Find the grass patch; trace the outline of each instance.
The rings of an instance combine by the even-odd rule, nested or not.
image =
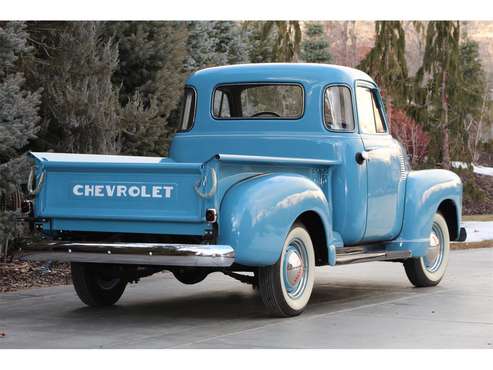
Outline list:
[[[493,240],[486,240],[488,241],[474,242],[452,242],[449,247],[453,250],[475,249],[480,248],[489,248],[493,247]]]
[[[465,215],[462,217],[463,221],[493,221],[493,214],[483,214],[479,215]]]

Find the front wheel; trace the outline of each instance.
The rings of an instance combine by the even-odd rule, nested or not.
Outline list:
[[[259,268],[258,273],[258,284],[259,290],[262,300],[267,308],[273,315],[283,317],[299,315],[307,305],[313,289],[315,269],[315,258],[313,245],[309,234],[302,224],[295,224],[287,235],[279,260],[273,265]]]
[[[444,275],[447,267],[450,248],[450,241],[448,227],[444,218],[440,213],[436,213],[434,217],[427,254],[422,257],[409,259],[403,262],[407,276],[411,283],[417,287],[424,287],[435,286],[440,282]]]
[[[75,290],[82,302],[89,306],[95,307],[108,306],[112,305],[118,301],[122,295],[128,282],[115,276],[111,272],[111,266],[107,266],[99,264],[85,263],[71,263],[71,269],[72,279]]]

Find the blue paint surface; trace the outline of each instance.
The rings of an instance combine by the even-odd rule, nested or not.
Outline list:
[[[119,232],[185,235],[202,235],[213,228],[205,219],[206,208],[218,209],[218,243],[231,245],[235,250],[237,263],[255,266],[270,265],[278,259],[285,238],[296,219],[305,212],[317,213],[324,228],[329,264],[335,264],[335,248],[378,241],[390,249],[411,249],[414,256],[423,255],[427,246],[433,215],[444,201],[451,201],[456,207],[456,225],[460,225],[462,185],[455,174],[444,170],[408,171],[402,147],[388,134],[360,134],[355,88],[362,84],[373,88],[380,104],[381,100],[374,81],[363,72],[349,68],[312,64],[255,64],[212,68],[193,73],[186,83],[196,91],[196,110],[193,129],[177,133],[172,142],[169,158],[156,158],[39,153],[34,153],[38,178],[43,170],[46,174],[46,180],[36,198],[34,215],[51,219],[44,226],[47,233],[63,230]],[[233,83],[297,83],[304,89],[304,112],[300,119],[217,120],[211,115],[212,95],[216,85]],[[329,131],[323,123],[323,94],[326,86],[343,85],[350,89],[356,130],[349,132]],[[104,196],[84,196],[73,194],[86,190],[85,185]],[[122,186],[136,196],[114,196],[117,186]],[[215,191],[210,197],[200,197],[194,187],[206,193],[214,187],[214,174],[217,179]],[[358,165],[355,155],[365,151],[369,153],[369,159]],[[147,196],[141,195],[164,194],[164,187],[173,187],[169,197]]]

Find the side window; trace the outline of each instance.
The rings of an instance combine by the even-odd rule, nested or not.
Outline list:
[[[220,118],[230,118],[231,116],[230,108],[229,103],[229,95],[225,92],[221,90],[216,89],[214,94],[213,111],[214,116]]]
[[[324,99],[324,122],[327,128],[334,130],[351,131],[354,129],[354,123],[352,107],[351,94],[349,88],[342,86],[331,86],[325,90]]]
[[[382,113],[377,104],[374,94],[370,88],[364,87],[357,87],[356,94],[358,116],[361,132],[370,134],[377,133],[385,133],[386,131],[383,118]]]
[[[186,131],[192,128],[195,116],[195,106],[196,101],[195,90],[191,88],[187,87],[185,90],[184,100],[183,101],[180,122],[179,131]]]

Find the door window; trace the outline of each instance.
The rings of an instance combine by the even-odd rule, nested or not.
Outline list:
[[[375,98],[375,94],[370,88],[364,87],[357,87],[356,91],[357,107],[359,123],[361,132],[369,134],[380,133],[385,133],[386,129],[384,123],[382,112]]]

